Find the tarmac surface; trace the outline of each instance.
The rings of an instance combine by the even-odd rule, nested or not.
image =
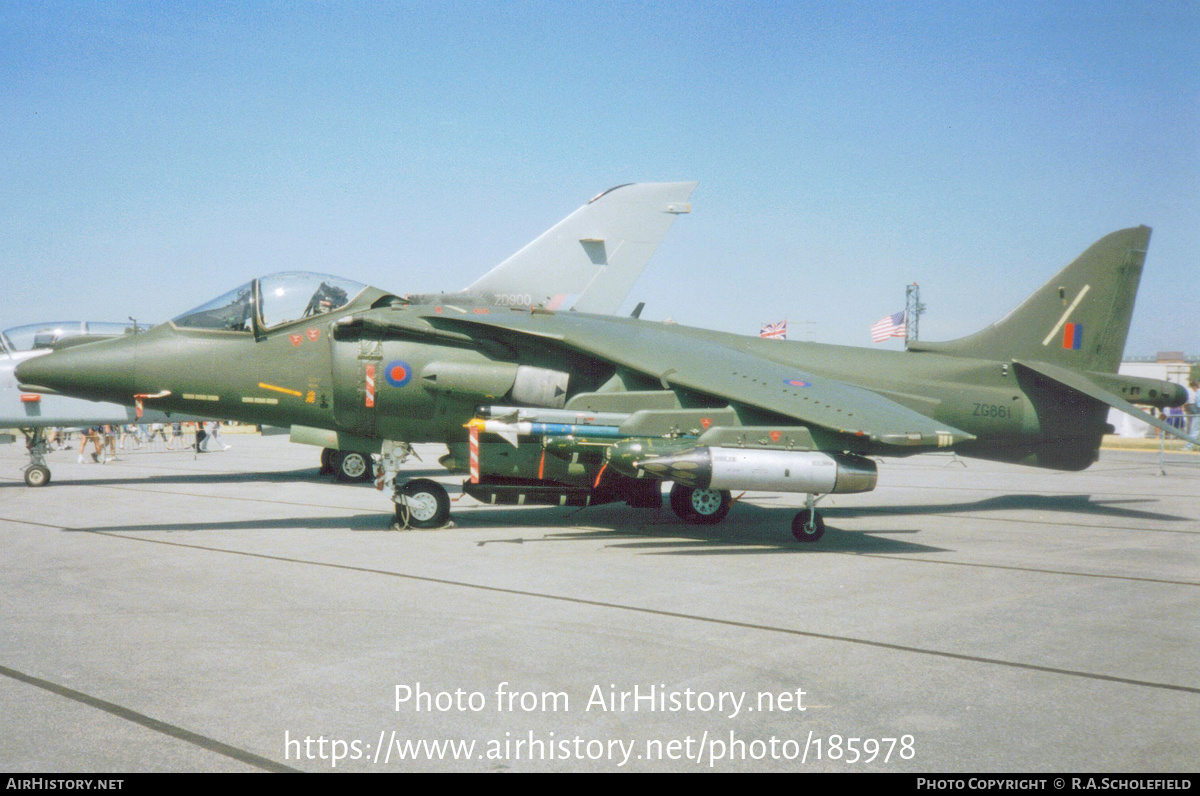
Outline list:
[[[370,485],[347,485],[316,475],[317,450],[276,437],[225,436],[232,449],[219,452],[130,452],[109,465],[76,464],[74,451],[50,454],[53,483],[37,490],[23,485],[24,446],[0,445],[0,594],[0,769],[6,772],[708,770],[1003,772],[1195,772],[1200,747],[1200,455],[1167,453],[1161,477],[1158,452],[1108,451],[1088,472],[1061,473],[934,455],[883,461],[876,492],[827,498],[821,505],[829,528],[818,544],[798,544],[788,530],[800,497],[747,494],[717,527],[684,526],[672,513],[614,505],[583,509],[485,507],[466,497],[454,502],[454,529],[390,531],[390,500]],[[410,474],[437,478],[457,497],[460,480],[435,465],[439,446],[419,446]]]

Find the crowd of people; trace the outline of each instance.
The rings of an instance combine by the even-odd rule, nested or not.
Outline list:
[[[167,423],[158,422],[147,424],[107,424],[92,426],[79,430],[77,463],[86,463],[89,457],[88,448],[91,447],[90,461],[101,464],[119,460],[118,450],[122,452],[153,446],[154,440],[161,440],[164,450],[183,450],[190,449],[197,453],[206,453],[212,450],[227,450],[232,447],[224,442],[220,434],[222,424],[218,421],[192,422],[175,421]],[[51,449],[70,446],[71,431],[60,427],[49,429],[46,436],[47,443]]]

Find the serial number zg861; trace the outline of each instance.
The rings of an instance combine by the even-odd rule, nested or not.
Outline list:
[[[1013,412],[1012,408],[1001,405],[992,404],[977,402],[973,402],[974,407],[973,416],[980,417],[1008,419],[1013,416]]]

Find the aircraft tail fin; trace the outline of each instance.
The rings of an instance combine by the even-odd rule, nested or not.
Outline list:
[[[953,341],[931,343],[911,342],[909,350],[988,359],[1037,361],[1072,370],[1115,374],[1121,360],[1151,231],[1150,227],[1140,226],[1111,233],[1094,244],[1001,320],[974,334]]]
[[[619,308],[677,216],[690,211],[689,199],[697,182],[637,183],[618,186],[603,192],[470,285],[465,292],[530,296],[535,303],[545,302],[550,309],[572,309],[595,313],[613,313]]]

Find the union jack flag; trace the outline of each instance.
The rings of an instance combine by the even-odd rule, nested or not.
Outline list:
[[[884,341],[891,337],[906,337],[906,311],[901,311],[881,319],[872,326],[870,330],[873,343],[879,343]]]
[[[779,322],[762,324],[760,331],[760,337],[771,339],[786,339],[787,331],[787,319]]]

